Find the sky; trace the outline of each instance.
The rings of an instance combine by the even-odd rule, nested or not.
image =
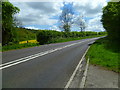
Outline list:
[[[43,29],[54,30],[61,31],[58,26],[59,26],[59,16],[61,15],[62,11],[63,4],[63,0],[30,0],[9,0],[12,4],[20,9],[20,12],[14,16],[22,23],[22,26],[26,28],[40,30],[38,29]],[[83,20],[84,19],[86,24],[86,28],[85,31],[94,31],[98,32],[100,31],[104,31],[104,29],[101,22],[100,22],[102,14],[102,8],[108,4],[106,3],[110,0],[69,0],[69,2],[74,2],[73,3],[73,7],[75,11],[76,12],[74,17],[83,16]],[[72,26],[71,30],[74,31],[80,31],[78,27],[74,26]],[[67,0],[64,0],[64,2],[68,2]]]

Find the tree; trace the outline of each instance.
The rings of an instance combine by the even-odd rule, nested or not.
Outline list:
[[[108,37],[111,41],[115,41],[118,40],[116,41],[120,40],[120,28],[119,24],[120,16],[120,2],[108,2],[108,5],[103,8],[103,11],[102,20],[101,20],[103,24],[103,26],[106,30],[108,33]]]
[[[85,23],[85,19],[84,21],[83,16],[78,16],[74,21],[74,25],[78,26],[81,31],[81,32],[85,31],[86,26]]]
[[[63,5],[64,5],[62,9],[62,14],[60,16],[60,29],[61,29],[66,32],[70,32],[71,23],[72,25],[73,21],[72,22],[74,13],[73,7],[73,3],[65,3],[64,1]]]
[[[14,14],[15,14],[19,12],[20,11],[17,7],[13,6],[10,2],[2,2],[2,45],[10,44],[8,43],[11,42],[15,41],[16,33],[15,35],[15,30],[14,25],[15,27],[14,16],[13,18]]]

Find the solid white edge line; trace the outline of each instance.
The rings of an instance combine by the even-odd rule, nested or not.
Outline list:
[[[83,61],[84,57],[85,56],[87,52],[90,47],[89,45],[88,47],[81,59],[73,73],[66,85],[65,88],[69,88],[70,85],[78,69],[82,61]]]
[[[89,59],[88,57],[87,63],[83,76],[82,80],[80,84],[80,87],[78,88],[84,88],[85,86],[86,79],[88,70],[89,63]]]

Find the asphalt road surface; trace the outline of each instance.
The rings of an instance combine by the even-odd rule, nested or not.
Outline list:
[[[67,42],[54,44],[45,45],[29,48],[17,50],[10,51],[4,52],[2,54],[2,68],[0,68],[2,71],[2,88],[64,88],[67,83],[83,55],[88,47],[88,43],[92,42],[98,38],[93,38],[91,39],[86,39],[74,41]],[[28,57],[29,56],[31,57]]]

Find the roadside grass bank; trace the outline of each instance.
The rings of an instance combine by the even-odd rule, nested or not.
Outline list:
[[[2,49],[3,53],[5,51],[12,50],[25,48],[37,46],[40,46],[40,44],[36,43],[25,43],[21,44],[16,44],[3,46]],[[71,41],[85,39],[89,38],[100,37],[104,35],[96,35],[94,36],[81,37],[77,38],[60,38],[54,39],[50,41],[49,40],[46,44],[54,43],[58,43]]]
[[[114,42],[113,43],[108,41],[107,37],[103,38],[102,38],[98,40],[92,45],[91,46],[86,55],[86,58],[90,57],[88,58],[90,58],[90,62],[91,64],[100,66],[104,67],[109,70],[115,71],[116,72],[120,72],[120,68],[118,60],[120,53],[119,49],[118,51],[118,46],[117,44],[113,44]]]
[[[93,36],[88,36],[84,37],[72,38],[60,38],[54,39],[54,38],[51,40],[47,42],[47,44],[54,43],[58,43],[71,41],[84,39],[97,37],[106,36],[104,35],[95,35]]]
[[[25,48],[37,46],[41,46],[37,43],[25,43],[23,44],[16,44],[4,46],[2,47],[2,51],[5,51],[12,50]]]

